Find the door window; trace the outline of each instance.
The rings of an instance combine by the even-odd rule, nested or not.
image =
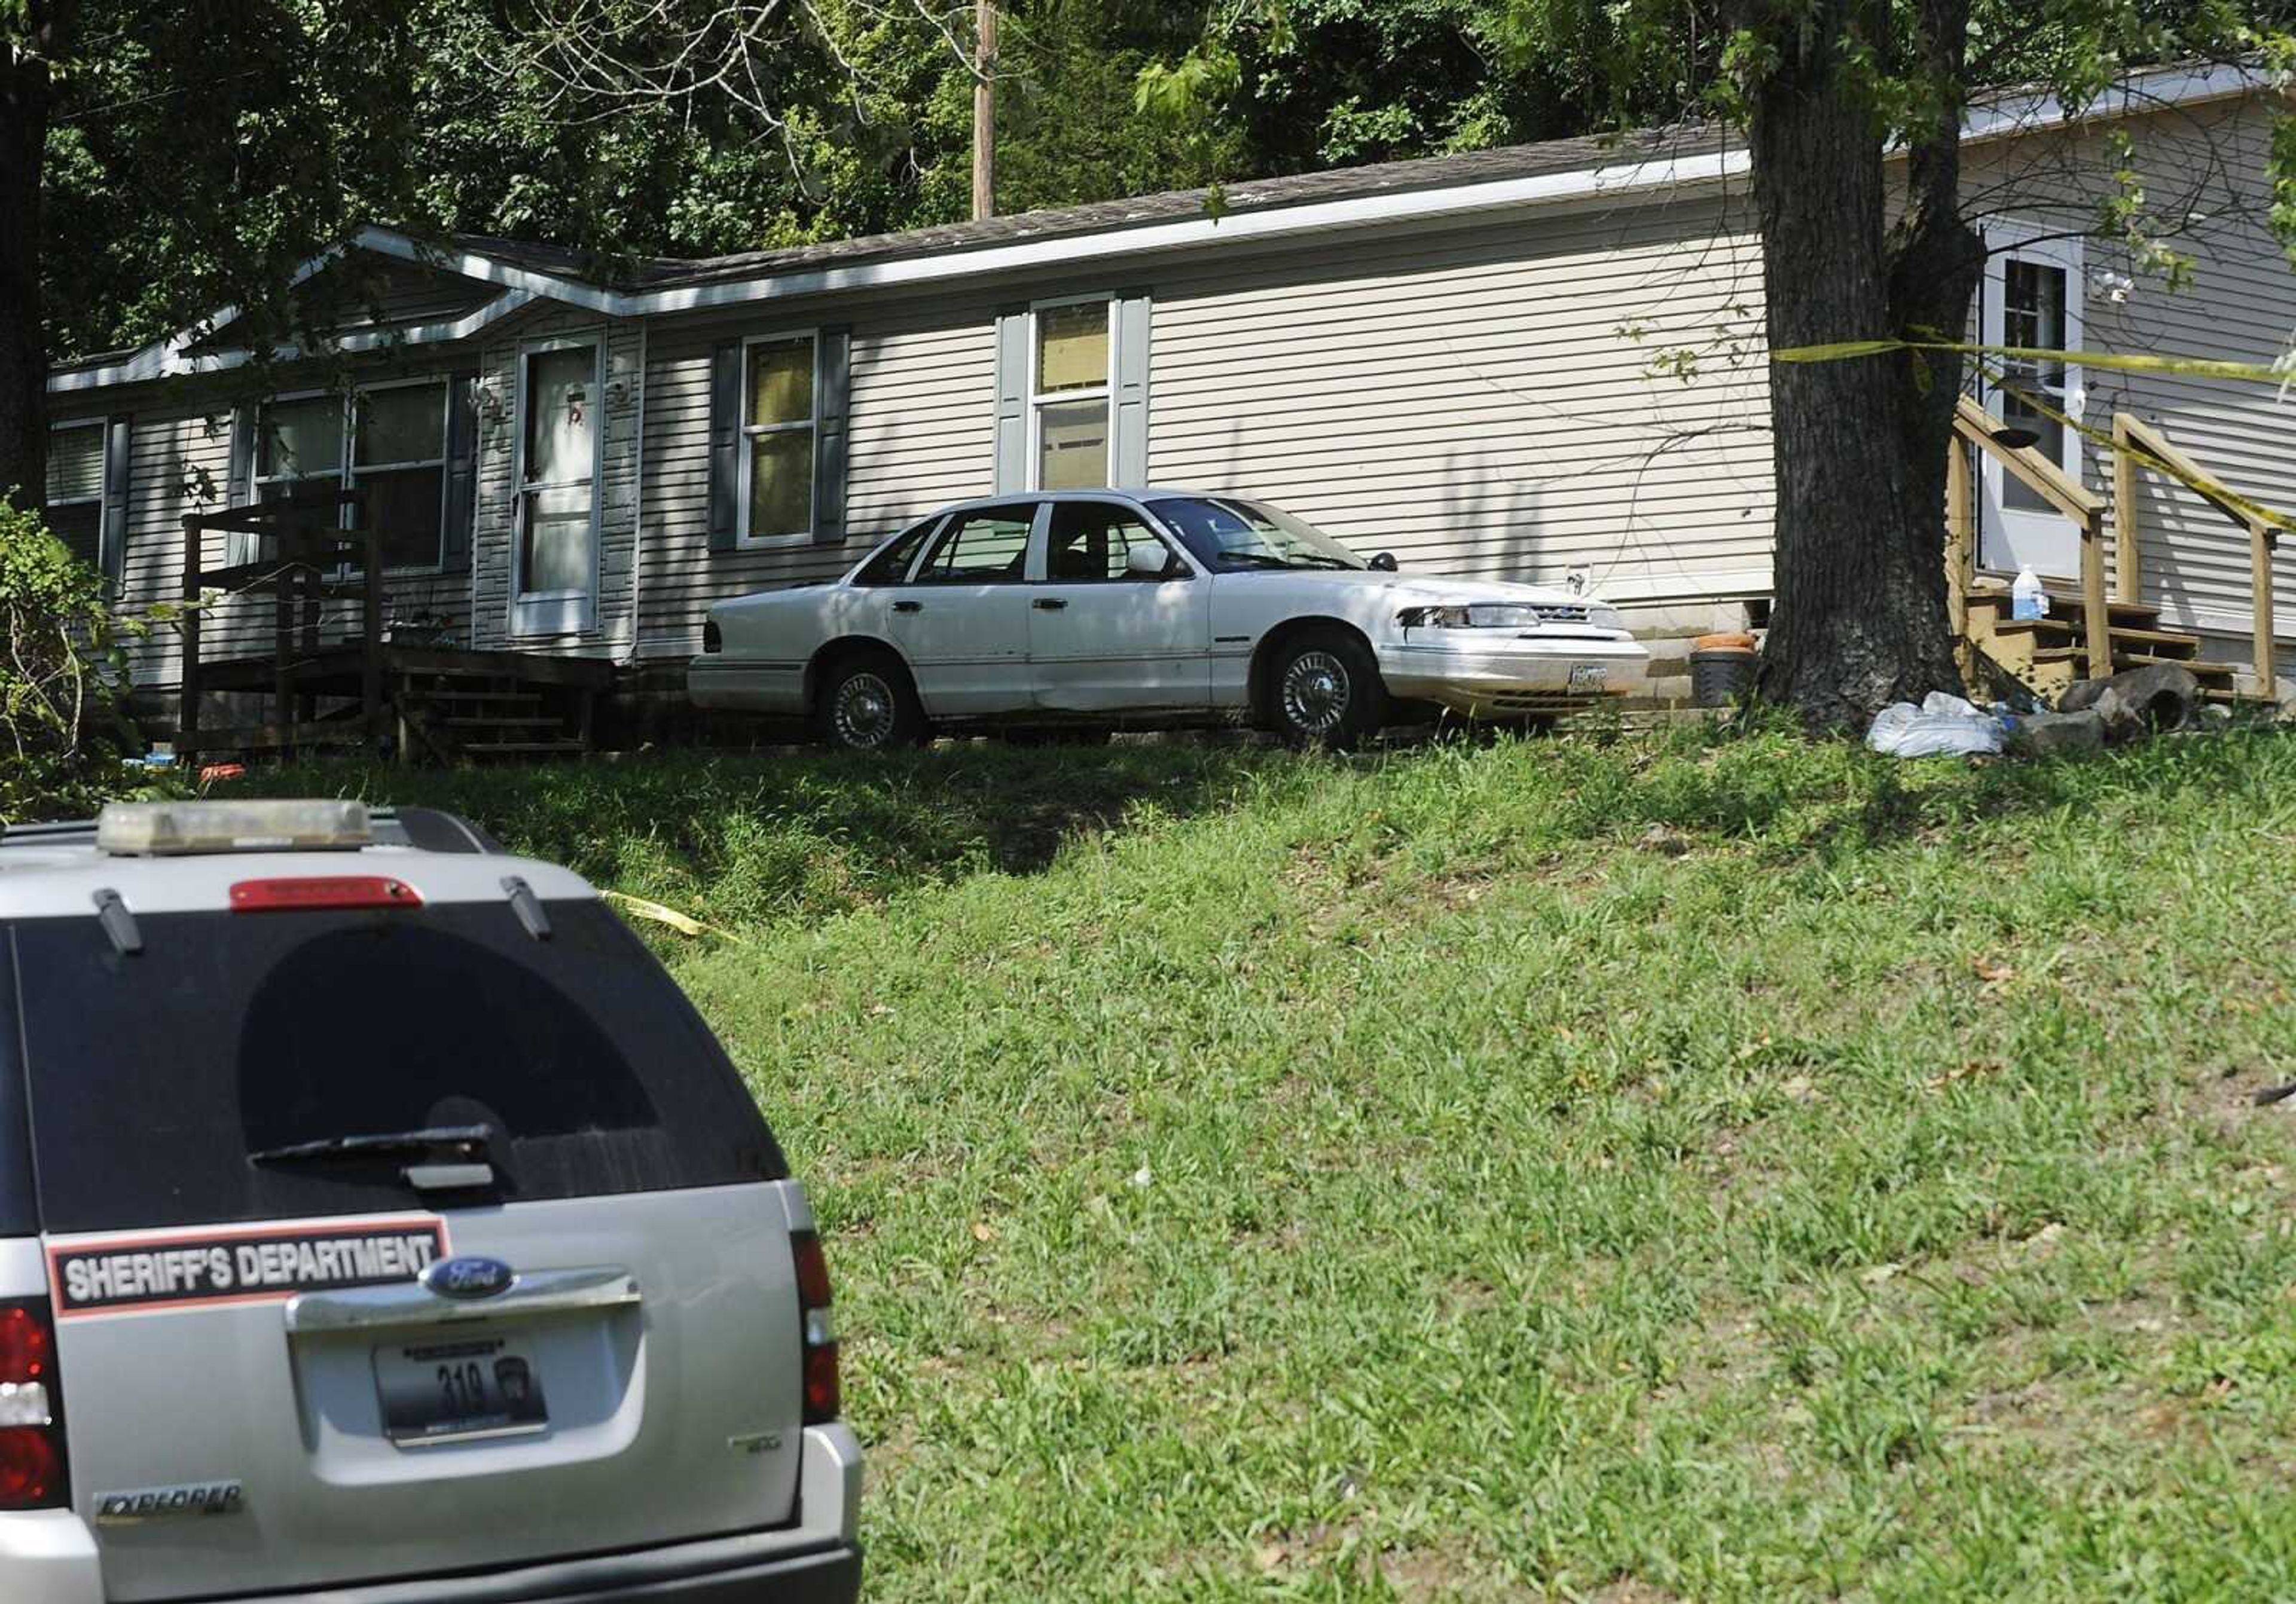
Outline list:
[[[593,578],[592,546],[598,438],[595,347],[585,345],[531,352],[526,357],[524,473],[520,561],[521,588],[526,593],[587,592]]]
[[[2061,351],[2067,348],[2067,273],[2063,265],[2013,257],[2005,263],[2002,284],[2002,344],[2008,347]],[[2030,430],[2039,437],[2038,451],[2062,464],[2066,456],[2066,429],[2062,418],[2067,401],[2067,367],[2062,360],[2005,357],[1999,410],[2005,426]],[[2004,505],[2013,510],[2047,512],[2051,503],[2021,480],[2007,475],[2003,488]]]
[[[906,530],[873,556],[858,570],[851,583],[863,586],[887,586],[903,583],[921,545],[938,523],[938,518],[931,518]]]
[[[1177,559],[1135,511],[1118,503],[1093,502],[1055,502],[1050,515],[1046,576],[1053,582],[1112,582],[1171,577],[1177,569]],[[1152,576],[1136,576],[1129,569],[1129,552],[1136,545],[1154,549],[1162,567]]]
[[[929,555],[916,577],[916,583],[969,584],[1017,582],[1022,578],[1034,507],[1024,503],[975,511],[956,517]]]

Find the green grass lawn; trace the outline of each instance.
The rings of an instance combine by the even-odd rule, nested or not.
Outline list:
[[[2296,1108],[2251,1106],[2258,1087],[2296,1078],[2296,740],[2236,733],[2050,765],[1898,765],[1775,736],[1435,749],[1337,763],[1242,748],[946,749],[892,763],[688,758],[500,775],[310,769],[270,783],[458,806],[511,840],[724,927],[729,939],[655,938],[735,1054],[817,1202],[839,1285],[850,1413],[873,1451],[865,1526],[875,1600],[1389,1597],[2284,1599],[2296,1595]]]

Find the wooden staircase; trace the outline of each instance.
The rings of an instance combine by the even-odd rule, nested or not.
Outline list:
[[[1980,579],[1965,592],[1964,640],[1995,669],[2018,683],[2045,705],[2053,705],[2075,682],[2127,669],[2171,662],[2194,673],[2206,700],[2228,704],[2235,700],[2234,665],[2202,659],[2199,636],[2159,628],[2160,608],[2148,604],[2111,600],[2105,607],[2112,666],[2102,674],[2091,671],[2087,610],[2079,594],[2051,590],[2047,616],[2035,620],[2014,620],[2009,587],[2000,581]]]
[[[578,757],[591,750],[594,692],[587,685],[560,685],[535,680],[512,668],[487,666],[424,666],[406,667],[394,674],[390,697],[406,736],[401,748],[412,747],[435,761],[448,764],[535,761]]]
[[[2251,662],[2244,667],[2257,700],[2273,701],[2276,682],[2272,552],[2280,529],[2296,521],[2230,492],[2174,446],[2159,428],[2123,413],[2113,419],[2113,496],[2110,503],[2066,474],[2052,458],[2013,440],[1974,399],[1964,395],[1957,405],[1948,467],[1948,597],[1966,679],[1980,685],[1989,670],[2009,678],[2050,707],[2077,681],[2170,662],[2194,674],[2205,700],[2229,705],[2246,699],[2238,681],[2244,666],[2202,659],[2199,635],[2160,628],[2161,609],[2144,602],[2136,486],[2139,469],[2173,479],[2229,520],[2244,535],[2251,571]],[[1976,462],[1988,455],[2073,524],[2080,538],[2079,589],[2049,587],[2049,611],[2039,620],[2015,620],[2008,582],[1977,571]],[[2107,511],[2112,515],[2114,552],[2110,591],[2104,536]]]

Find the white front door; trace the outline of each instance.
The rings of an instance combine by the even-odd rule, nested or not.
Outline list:
[[[520,635],[566,634],[592,630],[596,625],[600,499],[598,492],[603,437],[601,348],[595,340],[559,340],[523,348],[520,355],[518,483],[513,552],[512,632]]]
[[[1988,346],[2058,352],[2078,349],[2082,342],[2080,241],[2005,232],[1997,225],[1990,231],[1992,249],[1982,286],[1982,341]],[[2079,369],[2054,357],[1990,356],[1983,391],[1988,409],[2005,427],[2038,436],[2038,450],[2053,459],[2078,483],[2082,474],[2081,437],[2061,418],[2081,419],[2084,401]],[[2077,578],[2079,569],[2079,536],[2078,528],[2023,482],[2008,474],[1991,454],[1983,454],[1981,568],[2013,572],[2029,562],[2043,576]]]
[[[909,664],[927,713],[935,717],[970,717],[1023,712],[1029,705],[1026,562],[1037,503],[1022,500],[965,511],[949,519],[907,584],[888,589],[892,636]]]
[[[1050,711],[1203,709],[1210,702],[1210,581],[1194,574],[1184,559],[1130,507],[1116,502],[1064,501],[1053,503],[1048,516],[1044,577],[1031,585],[1029,625],[1030,666],[1037,707]],[[1165,559],[1161,576],[1133,575],[1128,561],[1135,547],[1151,548]]]

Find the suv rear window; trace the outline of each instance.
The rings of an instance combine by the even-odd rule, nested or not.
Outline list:
[[[523,1201],[777,1180],[787,1171],[764,1121],[725,1053],[675,984],[611,911],[591,900],[547,903],[552,938],[530,937],[506,901],[382,911],[142,915],[143,953],[120,956],[92,917],[20,921],[12,938],[40,1212],[49,1232],[78,1232],[388,1211],[434,1204],[402,1182],[405,1153],[282,1164],[250,1162],[251,1152],[343,1136],[487,1123],[503,1201]]]

